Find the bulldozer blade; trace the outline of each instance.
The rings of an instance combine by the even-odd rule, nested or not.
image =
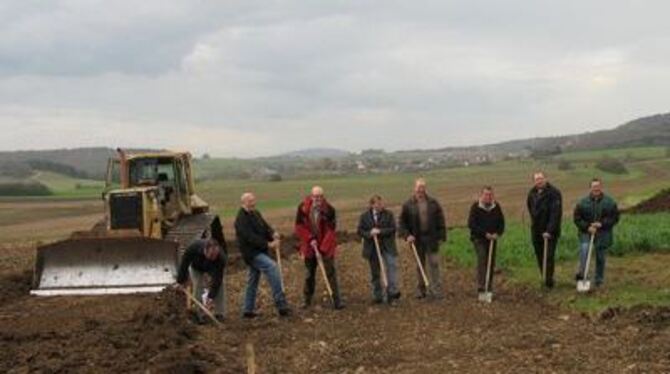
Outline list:
[[[144,238],[82,238],[65,240],[37,248],[32,294],[40,296],[63,295],[85,295],[146,293],[159,292],[167,286],[175,282],[177,270],[178,254],[178,243],[158,239]]]

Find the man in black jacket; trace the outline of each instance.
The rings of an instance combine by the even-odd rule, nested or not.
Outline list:
[[[194,241],[185,251],[182,257],[177,278],[177,283],[183,287],[186,283],[190,275],[193,285],[193,297],[200,301],[203,296],[205,284],[205,273],[210,277],[210,283],[208,291],[204,298],[203,302],[206,307],[214,310],[214,314],[217,319],[221,321],[224,319],[225,309],[223,279],[226,262],[226,256],[219,243],[214,239],[198,240]],[[201,311],[197,310],[196,317],[199,323],[205,321]]]
[[[546,277],[545,284],[546,288],[553,288],[554,284],[554,263],[556,247],[561,233],[562,207],[562,197],[560,191],[548,182],[543,172],[537,172],[533,174],[534,186],[529,192],[527,199],[527,206],[531,220],[531,231],[532,241],[540,271],[543,271],[544,245],[546,239],[548,245],[547,252]]]
[[[269,248],[274,248],[278,245],[279,234],[272,229],[256,209],[256,197],[251,193],[244,193],[241,198],[241,207],[235,221],[235,230],[240,251],[244,260],[248,267],[248,280],[244,299],[243,318],[256,318],[255,306],[256,296],[261,274],[266,276],[271,287],[274,301],[280,315],[287,316],[292,313],[288,306],[285,295],[282,289],[279,270],[277,264],[268,254]]]
[[[396,229],[395,219],[392,212],[385,209],[382,198],[378,195],[374,195],[369,199],[370,208],[363,213],[360,217],[358,227],[358,233],[363,239],[363,257],[369,261],[371,273],[371,281],[373,297],[373,301],[378,304],[384,302],[384,294],[386,294],[388,303],[391,304],[400,297],[400,293],[397,288],[397,251],[395,239]],[[384,261],[387,281],[387,288],[383,289],[380,279],[380,261]],[[376,237],[383,260],[378,257],[374,239]]]
[[[446,241],[447,235],[444,212],[438,201],[431,197],[427,193],[425,180],[421,178],[415,181],[414,192],[413,196],[403,204],[399,225],[399,235],[411,244],[415,244],[421,261],[425,269],[428,262],[428,275],[430,279],[430,289],[426,290],[421,274],[417,265],[418,289],[417,298],[424,298],[429,292],[432,297],[442,298],[440,267],[440,256],[439,251],[440,243]]]
[[[489,245],[493,240],[493,251],[491,261],[491,269],[489,277],[489,288],[487,291],[491,291],[493,283],[493,270],[495,266],[495,253],[497,245],[497,241],[504,231],[505,227],[504,215],[500,206],[494,198],[493,188],[489,186],[485,186],[481,191],[479,200],[472,205],[469,214],[468,225],[471,233],[470,238],[474,246],[477,258],[477,285],[479,293],[485,292],[486,276],[487,270]]]

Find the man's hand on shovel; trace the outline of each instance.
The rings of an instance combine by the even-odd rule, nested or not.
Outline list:
[[[214,300],[208,297],[205,297],[204,300],[204,305],[209,311],[213,311],[214,309]]]

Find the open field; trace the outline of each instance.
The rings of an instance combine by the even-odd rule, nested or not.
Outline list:
[[[180,300],[173,294],[116,297],[36,298],[28,296],[36,242],[64,238],[70,231],[88,229],[102,214],[101,200],[45,199],[2,199],[0,205],[0,371],[44,371],[135,372],[150,368],[155,372],[218,371],[236,373],[245,370],[245,345],[253,344],[260,373],[449,372],[479,372],[485,370],[501,372],[665,372],[670,371],[670,273],[666,265],[670,259],[670,214],[623,215],[608,264],[606,287],[590,295],[576,295],[572,278],[576,262],[576,238],[570,215],[575,201],[587,192],[588,181],[594,174],[604,177],[606,189],[623,205],[632,205],[670,184],[670,159],[644,159],[627,163],[631,174],[620,176],[597,173],[589,161],[576,163],[573,171],[558,171],[555,165],[513,161],[491,165],[426,172],[430,193],[440,199],[446,209],[450,234],[444,249],[446,299],[434,301],[415,300],[412,296],[416,282],[411,255],[399,242],[401,290],[404,294],[398,307],[370,306],[369,271],[356,241],[341,244],[338,265],[341,286],[348,308],[339,312],[330,310],[324,297],[316,307],[285,320],[276,318],[265,282],[261,284],[260,300],[262,317],[254,321],[241,321],[238,314],[247,273],[238,261],[229,268],[226,280],[228,318],[222,330],[188,323]],[[396,215],[402,202],[410,195],[415,174],[393,174],[266,182],[208,180],[199,186],[199,192],[222,217],[229,241],[234,238],[230,229],[242,191],[256,191],[264,216],[284,234],[290,234],[296,206],[314,183],[321,184],[338,212],[339,229],[352,232],[370,194],[380,192]],[[525,195],[530,185],[530,171],[544,167],[565,196],[564,236],[560,245],[556,289],[548,294],[538,287],[539,279],[528,241]],[[467,211],[482,184],[493,184],[510,225],[501,243],[495,285],[496,299],[492,305],[478,304],[474,290],[473,252],[464,227]],[[295,305],[301,298],[303,264],[288,246],[284,263],[289,301]],[[316,292],[324,292],[319,278]]]
[[[657,159],[667,157],[667,147],[643,147],[627,148],[586,151],[572,152],[556,156],[557,158],[572,161],[595,161],[607,157],[615,158],[623,160],[640,160]]]

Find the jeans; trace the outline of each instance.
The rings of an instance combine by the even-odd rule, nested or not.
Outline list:
[[[204,274],[190,267],[189,272],[193,287],[192,292],[195,299],[202,302],[202,296],[204,292],[205,280]],[[214,313],[217,315],[225,315],[224,284],[223,281],[214,299]],[[196,313],[202,317],[202,312],[200,308],[196,308]]]
[[[369,259],[369,263],[371,272],[371,277],[372,295],[375,300],[383,300],[384,290],[388,296],[395,295],[398,293],[397,284],[397,256],[389,253],[381,251],[384,262],[388,283],[387,289],[383,290],[381,279],[381,270],[379,261],[376,253]]]
[[[278,309],[284,309],[288,307],[284,293],[281,288],[281,283],[279,271],[277,264],[266,253],[260,253],[254,257],[250,266],[248,266],[248,278],[247,285],[244,297],[244,303],[243,312],[246,313],[254,312],[257,292],[260,279],[261,273],[265,275],[271,288],[273,300]]]
[[[599,246],[594,243],[594,247],[591,256],[591,263],[595,259],[596,266],[595,275],[595,285],[601,285],[604,281],[604,277],[607,247]],[[585,269],[590,241],[590,236],[586,235],[582,235],[580,238],[580,262],[577,276],[581,279],[584,279]]]

